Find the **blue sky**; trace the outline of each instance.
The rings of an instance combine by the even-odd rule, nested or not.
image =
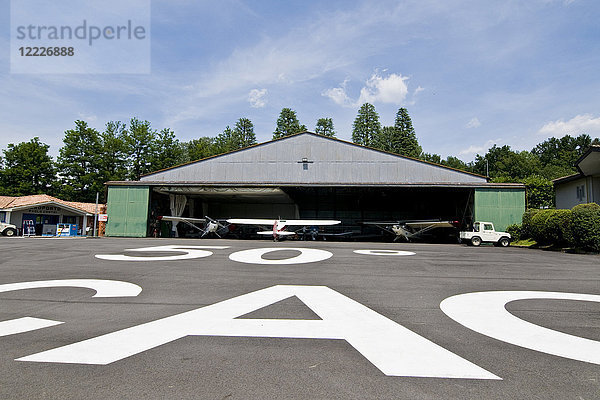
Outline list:
[[[100,131],[109,120],[127,121],[133,116],[150,121],[155,129],[172,128],[180,140],[186,141],[202,136],[214,136],[243,116],[253,121],[259,142],[270,140],[282,107],[294,108],[301,122],[312,131],[318,118],[332,117],[339,138],[351,140],[352,123],[362,102],[374,103],[383,125],[392,125],[397,108],[407,107],[424,151],[471,161],[476,153],[482,154],[494,144],[508,145],[517,150],[529,149],[549,137],[587,133],[594,137],[600,136],[600,2],[593,0],[554,0],[500,1],[457,0],[439,1],[416,0],[380,1],[195,1],[179,0],[151,2],[151,74],[10,74],[10,1],[0,0],[0,140],[0,148],[39,136],[57,155],[65,130],[73,128],[75,119],[83,119]]]

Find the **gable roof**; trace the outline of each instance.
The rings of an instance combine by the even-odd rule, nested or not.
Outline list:
[[[148,174],[140,178],[140,182],[173,183],[231,184],[263,184],[286,185],[302,184],[315,185],[369,185],[428,184],[479,184],[488,182],[485,177],[432,163],[362,146],[335,138],[326,137],[309,132],[304,132],[230,152]]]
[[[95,203],[69,202],[44,194],[38,194],[40,195],[19,196],[21,197],[9,196],[0,196],[0,209],[17,209],[53,203],[60,206],[70,209],[77,212],[83,213],[94,214],[96,206]],[[98,204],[98,212],[102,213],[105,208],[105,204]]]

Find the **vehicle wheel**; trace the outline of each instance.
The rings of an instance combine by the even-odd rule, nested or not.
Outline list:
[[[15,236],[17,232],[16,231],[14,228],[8,228],[4,231],[4,235],[7,236],[12,237],[10,236]]]
[[[480,246],[481,242],[482,242],[480,237],[474,236],[471,240],[471,244],[474,246]]]
[[[510,243],[509,239],[505,237],[503,237],[498,241],[498,245],[501,247],[508,247]]]

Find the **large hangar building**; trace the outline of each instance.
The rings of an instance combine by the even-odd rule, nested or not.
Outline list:
[[[158,214],[201,218],[206,215],[216,219],[235,218],[302,218],[337,219],[342,221],[341,229],[359,231],[364,228],[361,222],[383,220],[431,219],[458,220],[465,224],[478,220],[494,222],[497,229],[504,229],[510,224],[520,222],[525,208],[525,189],[523,185],[489,183],[486,177],[438,165],[369,148],[341,140],[305,132],[239,150],[144,175],[139,181],[108,182],[107,212],[109,216],[106,231],[107,236],[141,237],[150,236],[153,220]]]

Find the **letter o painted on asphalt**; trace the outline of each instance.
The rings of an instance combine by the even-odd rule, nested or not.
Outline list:
[[[323,250],[306,248],[264,248],[262,249],[252,249],[240,251],[231,254],[229,258],[234,261],[252,264],[277,265],[299,264],[322,261],[328,259],[334,255],[331,252]],[[277,251],[298,251],[302,253],[294,257],[283,259],[264,259],[263,257],[265,254]]]
[[[390,250],[354,250],[353,252],[357,254],[370,255],[396,256],[408,256],[415,255],[416,253],[408,251]]]

